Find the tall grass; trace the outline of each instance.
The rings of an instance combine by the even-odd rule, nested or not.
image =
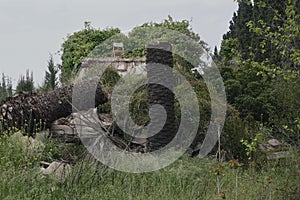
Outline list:
[[[300,191],[300,167],[299,153],[295,152],[292,157],[279,160],[265,160],[265,162],[259,170],[252,167],[235,169],[225,162],[220,164],[215,158],[200,159],[184,156],[170,166],[159,171],[141,174],[130,174],[116,171],[105,166],[91,159],[84,158],[73,166],[71,175],[65,180],[61,182],[49,176],[41,175],[37,159],[32,161],[32,157],[26,157],[23,150],[15,146],[11,145],[11,140],[2,136],[0,146],[0,199],[156,199],[235,199],[238,192],[238,199],[299,199]],[[219,171],[220,191],[218,194],[216,185],[217,177],[215,171],[221,164],[223,169]],[[54,155],[52,148],[45,148],[43,153],[38,158]],[[52,153],[48,154],[51,149]],[[19,159],[17,163],[15,159]]]

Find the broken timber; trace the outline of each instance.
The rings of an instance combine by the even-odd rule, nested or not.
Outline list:
[[[31,133],[42,128],[50,128],[52,122],[62,117],[68,116],[73,112],[72,101],[74,104],[74,99],[72,99],[73,91],[74,90],[81,95],[76,95],[75,104],[80,105],[75,108],[81,110],[86,110],[90,108],[83,105],[91,105],[89,101],[88,104],[86,96],[95,95],[94,98],[88,98],[94,100],[94,107],[95,107],[108,101],[108,95],[105,91],[104,86],[96,79],[85,80],[70,86],[58,89],[57,90],[42,94],[21,94],[17,96],[8,98],[0,103],[0,133],[12,127]],[[96,91],[91,91],[91,88],[96,85]]]

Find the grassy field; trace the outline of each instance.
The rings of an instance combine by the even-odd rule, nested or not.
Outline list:
[[[297,153],[294,153],[292,157],[274,161],[261,160],[261,163],[253,163],[247,166],[239,167],[232,162],[225,162],[219,163],[212,157],[201,159],[184,156],[170,166],[159,171],[142,174],[130,174],[116,171],[108,168],[96,162],[82,159],[72,166],[72,173],[63,181],[59,181],[51,176],[46,176],[41,174],[39,166],[39,160],[55,160],[57,157],[64,156],[66,149],[62,150],[49,142],[44,144],[42,150],[38,148],[34,150],[22,147],[22,141],[16,140],[12,140],[7,137],[2,137],[0,145],[0,199],[112,199],[229,199],[299,199],[300,193],[300,160]]]

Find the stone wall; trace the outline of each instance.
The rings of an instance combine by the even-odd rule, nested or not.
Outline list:
[[[131,72],[138,73],[138,74],[142,73],[146,71],[146,58],[121,58],[115,57],[117,58],[89,58],[85,60],[82,64],[83,68],[87,68],[99,65],[108,66],[109,66],[117,70],[117,71],[120,75],[124,75],[130,71]]]

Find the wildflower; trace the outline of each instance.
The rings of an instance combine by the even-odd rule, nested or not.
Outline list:
[[[272,181],[272,177],[270,176],[268,176],[264,179],[270,184]]]
[[[220,195],[222,199],[226,199],[226,196],[227,190],[224,190],[220,192]]]
[[[210,172],[214,173],[216,175],[220,175],[221,173],[224,169],[225,168],[221,165],[220,165],[216,168],[211,168]]]
[[[237,159],[234,159],[229,161],[229,166],[235,169],[236,169],[243,166],[243,164],[239,163]]]

